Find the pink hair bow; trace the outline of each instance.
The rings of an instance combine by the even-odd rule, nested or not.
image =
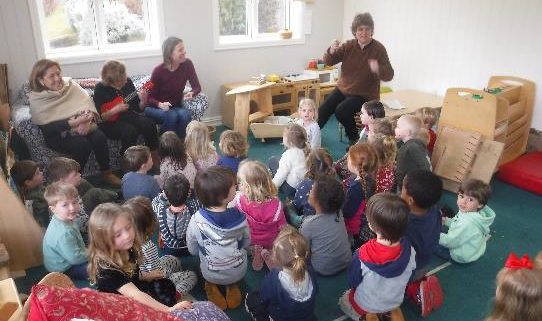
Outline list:
[[[533,263],[529,258],[527,254],[523,255],[520,260],[514,252],[511,252],[508,258],[505,263],[505,267],[507,268],[516,269],[526,268],[527,269],[532,270],[533,266]]]

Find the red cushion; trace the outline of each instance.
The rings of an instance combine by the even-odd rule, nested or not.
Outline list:
[[[155,310],[134,300],[124,296],[116,294],[102,293],[90,289],[62,288],[42,284],[36,285],[32,288],[32,300],[30,306],[29,321],[63,321],[75,318],[89,319],[99,321],[116,321],[133,320],[146,321],[157,320],[178,321],[180,320],[167,313]]]
[[[542,152],[535,151],[535,152],[526,153],[520,157],[505,164],[500,167],[498,175],[498,178],[503,181],[529,191],[542,195]]]

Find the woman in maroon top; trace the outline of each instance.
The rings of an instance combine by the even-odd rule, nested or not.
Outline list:
[[[191,120],[191,112],[187,109],[183,107],[183,100],[188,100],[200,93],[201,89],[197,75],[192,61],[186,57],[186,51],[182,40],[175,37],[168,37],[164,42],[162,46],[163,56],[163,63],[157,66],[153,71],[151,77],[151,81],[154,86],[150,91],[148,97],[149,106],[145,108],[145,115],[152,118],[156,121],[161,124],[160,134],[169,131],[174,131],[183,140],[186,135],[186,126]],[[191,92],[182,93],[188,80],[192,88]]]

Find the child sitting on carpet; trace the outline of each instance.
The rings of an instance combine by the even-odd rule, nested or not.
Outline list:
[[[45,230],[49,224],[50,220],[49,208],[47,202],[44,197],[44,192],[45,190],[43,173],[41,171],[37,163],[31,160],[23,160],[15,162],[15,163],[10,170],[10,174],[15,184],[21,200],[28,210],[33,216],[37,223]]]
[[[159,182],[159,187],[163,189],[164,182],[168,179],[167,178],[177,173],[180,173],[184,175],[190,184],[190,188],[193,188],[194,179],[197,173],[196,168],[191,158],[186,152],[185,143],[179,138],[175,132],[171,131],[167,131],[160,136],[158,151],[161,160],[160,163],[160,175],[155,175],[155,179]]]
[[[454,218],[443,218],[443,224],[448,227],[447,233],[440,233],[439,245],[436,254],[444,259],[458,263],[467,263],[475,261],[484,254],[486,247],[486,242],[490,232],[490,227],[495,218],[496,214],[487,204],[491,194],[491,190],[489,185],[477,179],[468,179],[461,184],[458,194],[457,203],[459,211]]]
[[[321,148],[321,135],[320,128],[317,123],[318,109],[314,100],[309,98],[305,98],[300,101],[298,111],[299,117],[296,121],[296,124],[303,126],[307,134],[307,142],[311,149]]]
[[[389,193],[380,193],[373,196],[367,204],[366,213],[370,228],[376,233],[377,238],[371,240],[355,251],[352,261],[348,269],[348,279],[350,287],[339,300],[339,306],[343,312],[354,320],[360,320],[367,312],[374,313],[386,313],[399,307],[403,301],[405,288],[412,273],[415,268],[415,252],[409,240],[404,235],[408,225],[408,218],[409,210],[406,202],[396,195]]]
[[[143,260],[140,264],[140,270],[143,277],[148,274],[152,277],[163,278],[168,278],[173,282],[178,293],[185,295],[194,287],[197,281],[197,277],[195,273],[191,271],[182,271],[181,262],[177,257],[170,255],[159,256],[158,247],[151,239],[157,227],[156,219],[151,204],[150,200],[144,197],[138,196],[127,201],[123,206],[131,212],[137,232],[143,242],[142,249]]]
[[[241,163],[237,174],[239,190],[235,200],[235,204],[238,210],[246,216],[250,232],[253,257],[252,266],[256,272],[262,269],[264,259],[269,269],[273,266],[270,256],[270,252],[272,245],[280,230],[286,223],[283,206],[277,195],[277,189],[273,182],[268,169],[260,161],[246,160]]]
[[[122,192],[125,199],[129,199],[138,196],[143,196],[152,199],[160,193],[160,186],[153,176],[146,174],[153,166],[153,162],[149,148],[147,146],[137,145],[128,148],[124,153],[124,167],[129,171],[122,177]]]
[[[205,281],[204,287],[208,300],[214,303],[222,310],[227,308],[234,309],[240,305],[242,299],[238,282],[244,278],[247,268],[247,249],[250,244],[250,233],[246,217],[236,208],[228,208],[228,203],[233,200],[236,194],[236,177],[229,167],[221,166],[213,166],[198,172],[194,184],[196,195],[203,207],[197,213],[192,216],[187,229],[186,239],[188,249],[192,255],[199,255],[201,272]],[[217,285],[224,285],[226,289],[225,297],[220,291]]]
[[[376,119],[379,119],[385,117],[385,110],[383,104],[379,101],[373,100],[371,101],[365,102],[362,106],[360,113],[360,120],[364,127],[360,133],[360,137],[358,143],[367,141],[370,128]]]
[[[435,132],[433,131],[433,127],[436,123],[437,119],[437,112],[434,108],[428,107],[423,107],[415,110],[415,115],[422,120],[422,127],[426,129],[429,135],[429,141],[427,145],[427,149],[431,156],[437,136]]]
[[[272,156],[268,161],[268,165],[273,175],[273,182],[286,197],[294,197],[296,189],[302,181],[306,171],[306,166],[305,157],[310,153],[310,148],[307,142],[307,136],[303,127],[297,124],[289,124],[284,131],[283,136],[283,144],[287,150],[282,155],[279,160],[276,156]]]
[[[210,138],[209,129],[206,125],[201,122],[193,120],[189,123],[186,129],[187,131],[185,142],[187,152],[190,156],[197,170],[200,171],[216,164],[218,160],[218,155]]]
[[[240,132],[232,130],[225,130],[220,136],[219,147],[223,155],[218,159],[217,165],[222,166],[226,166],[230,167],[235,174],[237,174],[240,162],[246,158],[248,148],[248,144],[246,139]]]
[[[260,283],[259,290],[255,290],[247,294],[245,302],[246,310],[255,321],[267,321],[271,319],[275,321],[313,321],[317,319],[314,313],[316,297],[318,290],[315,274],[308,267],[307,261],[309,257],[310,251],[308,244],[302,235],[292,227],[288,226],[281,230],[273,245],[273,259],[280,268],[271,270]]]
[[[376,173],[376,193],[385,192],[391,192],[395,186],[395,161],[397,153],[397,145],[394,137],[381,134],[371,135],[370,133],[369,142],[375,149],[379,164]]]

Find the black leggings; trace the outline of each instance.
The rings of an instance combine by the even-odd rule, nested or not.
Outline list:
[[[337,88],[335,88],[319,108],[318,113],[318,123],[320,128],[323,128],[331,116],[335,113],[337,120],[344,126],[346,134],[350,142],[355,142],[358,140],[359,136],[354,117],[356,113],[360,111],[363,104],[368,101],[366,98],[359,96],[346,96]]]
[[[138,280],[134,282],[134,285],[141,291],[149,295],[154,299],[159,302],[169,307],[171,307],[176,304],[176,289],[174,283],[170,280],[165,278],[162,278],[151,281],[146,281]]]
[[[63,138],[59,135],[54,135],[50,137],[45,136],[46,145],[52,149],[58,152],[69,155],[80,164],[80,170],[82,172],[87,162],[91,152],[94,151],[96,159],[102,171],[109,170],[110,168],[110,164],[109,151],[106,137],[102,131],[98,129],[84,136],[80,135],[68,135]]]
[[[108,138],[114,140],[121,140],[121,154],[123,154],[126,149],[137,144],[137,139],[140,134],[143,135],[146,146],[152,151],[156,150],[158,147],[158,136],[155,122],[149,118],[138,114],[132,111],[128,111],[120,115],[119,119],[113,122],[104,122],[99,125],[99,127]]]

